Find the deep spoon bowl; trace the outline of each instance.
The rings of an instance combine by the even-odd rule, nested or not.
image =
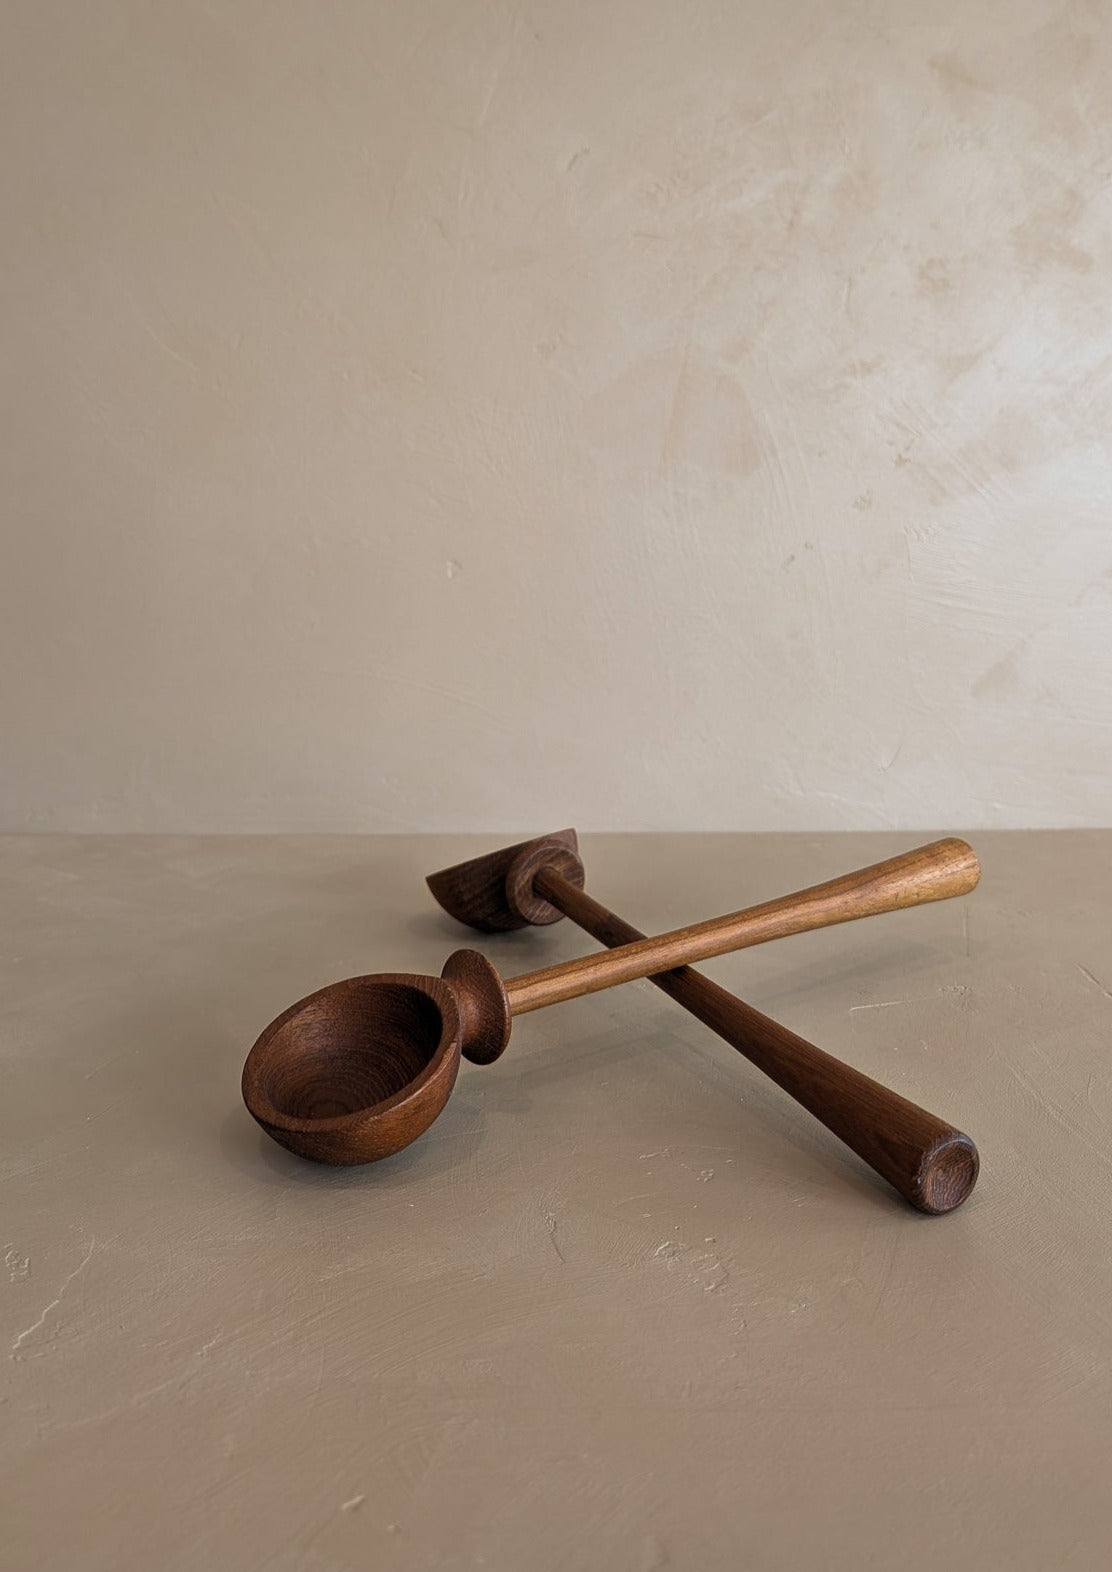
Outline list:
[[[453,989],[439,978],[405,974],[381,974],[351,978],[313,992],[282,1013],[260,1035],[245,1061],[242,1080],[243,1100],[257,1122],[280,1144],[301,1156],[333,1165],[373,1162],[404,1147],[421,1135],[441,1112],[453,1088],[460,1062],[460,1017]]]

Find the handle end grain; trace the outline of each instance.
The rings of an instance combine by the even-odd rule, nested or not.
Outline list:
[[[927,1151],[912,1184],[905,1192],[906,1198],[921,1211],[933,1215],[940,1215],[954,1210],[965,1201],[975,1186],[979,1172],[979,1154],[971,1138],[959,1131],[952,1131]]]

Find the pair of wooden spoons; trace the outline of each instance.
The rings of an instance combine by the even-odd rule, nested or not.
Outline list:
[[[373,1162],[401,1150],[425,1131],[448,1102],[462,1055],[479,1064],[491,1063],[507,1046],[514,1016],[647,975],[715,1030],[813,1113],[921,1211],[941,1214],[961,1204],[977,1182],[978,1152],[968,1136],[801,1039],[689,968],[688,963],[813,929],[967,893],[980,877],[976,856],[965,842],[950,838],[785,897],[648,939],[587,895],[573,830],[504,849],[432,875],[427,882],[445,910],[474,927],[494,932],[568,917],[612,949],[505,980],[480,952],[464,948],[450,956],[439,978],[405,974],[369,975],[335,983],[294,1004],[267,1027],[248,1054],[242,1083],[245,1104],[256,1120],[279,1144],[312,1160],[341,1165]]]

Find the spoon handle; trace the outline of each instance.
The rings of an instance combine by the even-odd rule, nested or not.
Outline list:
[[[972,847],[958,838],[946,838],[855,872],[760,905],[649,938],[639,938],[617,948],[505,980],[511,1013],[517,1015],[642,977],[793,934],[970,892],[979,880],[979,865]]]
[[[937,1214],[953,1210],[965,1200],[976,1182],[980,1162],[973,1140],[949,1124],[830,1055],[763,1014],[688,966],[651,976],[650,980],[713,1030],[818,1119],[920,1211]],[[537,893],[600,942],[613,948],[641,941],[645,936],[550,867],[541,869],[533,882]]]

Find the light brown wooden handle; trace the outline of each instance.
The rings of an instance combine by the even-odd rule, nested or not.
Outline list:
[[[945,1213],[961,1204],[974,1187],[980,1165],[976,1148],[969,1136],[811,1044],[687,966],[651,976],[653,982],[744,1055],[852,1149],[916,1208],[927,1213]],[[603,944],[614,947],[640,942],[645,936],[552,869],[542,869],[533,882],[537,893]]]
[[[656,937],[625,944],[613,950],[508,979],[505,987],[514,1016],[641,977],[786,936],[970,892],[979,880],[979,865],[973,849],[963,840],[947,838],[797,893]]]

